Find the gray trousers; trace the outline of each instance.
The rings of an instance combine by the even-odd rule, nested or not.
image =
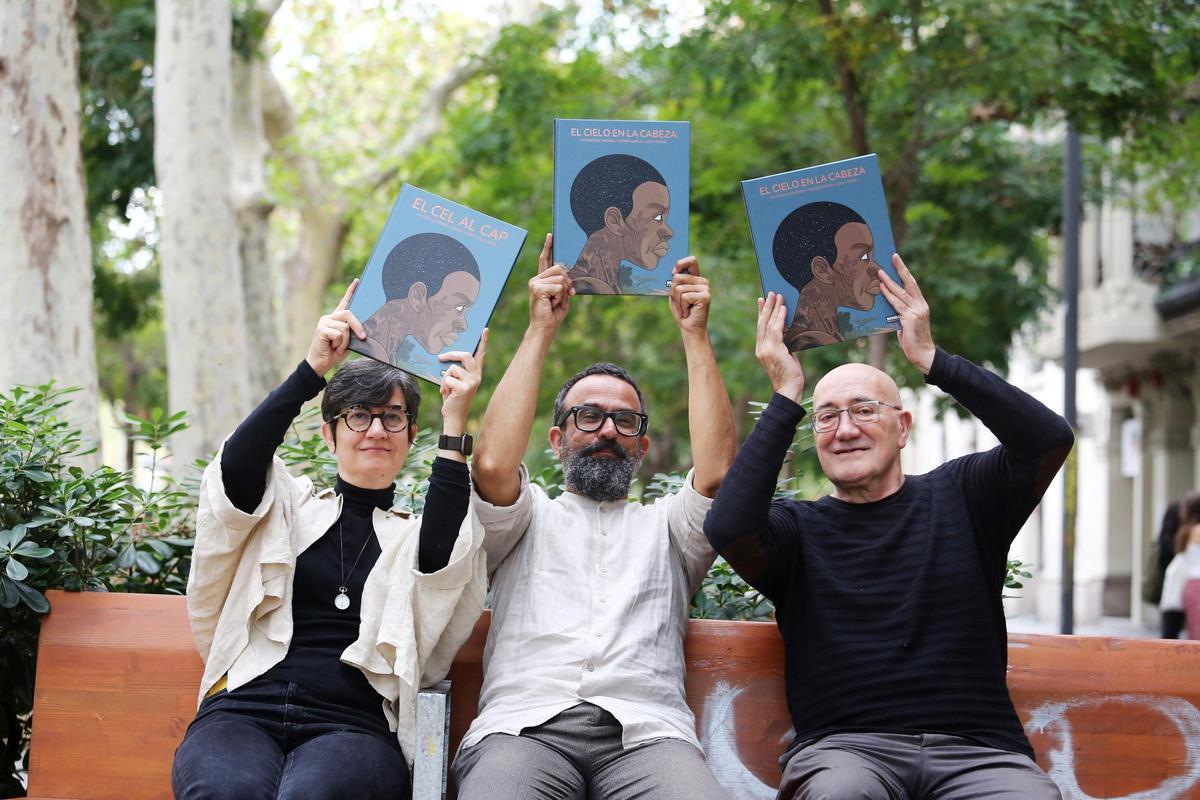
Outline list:
[[[459,752],[452,769],[460,800],[694,800],[728,800],[728,794],[717,782],[699,749],[680,739],[659,739],[628,750],[622,750],[620,723],[609,713],[591,703],[580,703],[538,726],[523,730],[519,735],[493,734]]]
[[[851,733],[826,736],[798,750],[786,762],[777,800],[970,800],[1002,797],[1011,800],[1062,800],[1058,788],[1034,761],[1022,755],[979,745],[964,738],[937,734],[916,734]]]

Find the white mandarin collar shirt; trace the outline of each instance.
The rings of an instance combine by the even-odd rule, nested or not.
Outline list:
[[[694,717],[685,701],[683,644],[690,600],[716,556],[703,533],[703,521],[713,501],[694,491],[690,472],[681,491],[645,505],[622,500],[600,502],[569,492],[551,500],[539,486],[531,485],[523,465],[519,498],[510,506],[495,506],[472,494],[477,523],[482,525],[492,592],[492,621],[484,653],[484,675],[478,715],[462,741],[465,748],[493,733],[518,734],[585,700],[609,711],[622,725],[625,749],[659,738],[680,738],[698,747]]]

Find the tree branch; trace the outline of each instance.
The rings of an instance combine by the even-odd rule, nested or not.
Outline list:
[[[382,160],[387,166],[366,177],[364,182],[375,190],[393,180],[399,170],[399,165],[433,136],[439,127],[446,108],[453,93],[483,70],[484,59],[477,55],[462,63],[448,73],[435,80],[421,98],[414,121],[409,125],[398,143]],[[490,49],[490,43],[484,50]]]
[[[909,134],[898,159],[885,173],[895,246],[899,251],[907,233],[906,209],[910,201],[918,170],[918,156],[925,144],[924,135],[927,113],[928,94],[925,69],[917,68],[913,75],[913,99]],[[911,0],[909,7],[913,52],[912,63],[921,64],[922,42],[920,36],[921,0]]]

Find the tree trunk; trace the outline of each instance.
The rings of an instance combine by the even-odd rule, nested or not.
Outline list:
[[[284,365],[280,356],[283,328],[280,322],[275,295],[276,279],[270,257],[269,242],[269,221],[273,206],[269,200],[265,174],[265,161],[269,148],[264,132],[261,73],[266,67],[263,59],[256,57],[247,59],[235,53],[232,64],[233,200],[237,221],[239,261],[245,303],[247,343],[254,349],[249,358],[249,385],[253,397],[264,397],[283,377]]]
[[[231,10],[228,0],[156,0],[157,32],[155,63],[155,165],[163,202],[160,254],[167,345],[169,406],[189,412],[190,428],[175,438],[174,447],[176,472],[196,458],[210,455],[250,408],[246,322],[238,248],[237,224],[232,194]]]
[[[55,377],[61,385],[82,387],[65,411],[90,438],[99,438],[98,383],[93,327],[92,271],[89,221],[86,210],[80,132],[79,57],[74,0],[31,0],[7,4],[0,32],[0,162],[0,242],[0,311],[9,339],[0,351],[0,391],[9,391],[14,384],[41,384]]]

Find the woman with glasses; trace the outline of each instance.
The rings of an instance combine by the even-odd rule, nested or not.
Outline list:
[[[244,420],[204,473],[188,593],[190,621],[205,666],[199,710],[175,756],[172,779],[176,798],[391,798],[409,795],[417,689],[441,679],[480,613],[486,585],[484,556],[466,518],[469,497],[467,412],[481,378],[487,331],[475,355],[459,352],[441,355],[450,365],[441,385],[443,430],[421,518],[392,510],[395,483],[416,434],[420,389],[407,373],[366,358],[339,368],[326,386],[324,375],[346,357],[351,336],[366,337],[360,322],[347,309],[356,281],[333,313],[320,318],[305,360]],[[309,479],[292,477],[274,454],[303,404],[322,391],[322,436],[338,462],[336,487],[316,494]]]

